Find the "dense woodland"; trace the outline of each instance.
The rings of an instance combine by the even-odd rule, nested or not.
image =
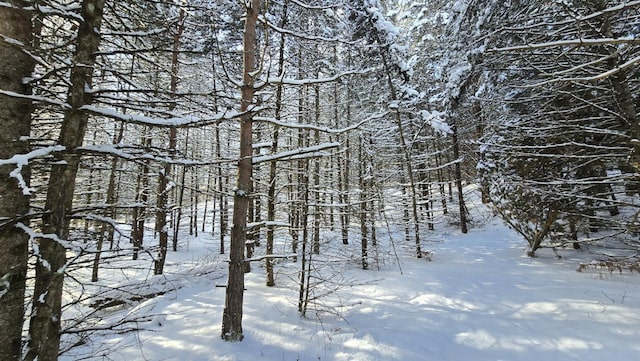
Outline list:
[[[62,351],[59,335],[73,333],[81,340],[92,326],[64,313],[68,303],[96,303],[89,291],[77,298],[66,290],[100,282],[102,272],[119,258],[133,259],[159,276],[185,233],[211,232],[220,238],[220,252],[229,254],[227,293],[221,336],[228,341],[242,341],[243,276],[254,266],[265,266],[267,286],[275,285],[274,270],[282,258],[299,264],[299,313],[306,314],[312,261],[331,243],[359,243],[358,267],[370,269],[375,247],[391,222],[404,229],[403,245],[411,245],[416,257],[429,257],[428,233],[452,221],[464,232],[476,224],[465,208],[465,186],[479,184],[484,201],[523,237],[533,258],[540,247],[568,247],[600,253],[618,267],[638,270],[640,165],[640,1],[606,0],[495,1],[465,0],[412,1],[408,0],[219,0],[119,0],[6,0],[0,3],[0,266],[0,360],[56,360]],[[286,242],[287,252],[274,252],[274,242]]]

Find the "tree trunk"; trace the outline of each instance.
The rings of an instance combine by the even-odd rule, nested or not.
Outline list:
[[[220,254],[225,254],[225,248],[224,241],[227,230],[227,197],[224,192],[225,187],[228,183],[228,177],[227,172],[224,172],[222,165],[218,165],[217,169],[216,180],[218,196],[219,216],[219,232]],[[214,133],[215,141],[215,150],[216,158],[220,160],[222,157],[221,136],[220,138],[221,128],[220,124],[216,124]],[[214,74],[212,81],[213,85],[213,93],[216,94],[218,92],[216,79],[215,75],[216,71],[216,57],[213,51],[212,54],[212,74]],[[218,97],[213,97],[214,110],[217,114],[219,110],[218,101]],[[212,236],[214,233],[216,227],[212,227]],[[215,224],[215,220],[211,223]]]
[[[400,111],[397,107],[394,111],[400,142],[405,160],[405,168],[407,177],[409,181],[409,187],[411,192],[410,197],[411,208],[413,219],[416,254],[416,258],[422,258],[422,252],[421,248],[419,220],[417,201],[417,194],[416,185],[412,161],[407,142],[404,133],[404,128],[401,117]],[[392,101],[397,102],[398,100],[397,94],[391,78],[391,72],[387,70],[387,78]],[[388,70],[386,59],[383,55],[384,68]]]
[[[455,161],[455,180],[458,193],[458,197],[460,217],[460,222],[461,232],[465,234],[468,232],[467,223],[467,211],[464,199],[464,195],[463,191],[461,169],[461,161],[459,153],[459,145],[457,127],[455,124],[452,128],[453,154]]]
[[[20,217],[29,213],[29,196],[9,174],[15,169],[10,165],[0,165],[0,193],[2,197],[0,204],[0,277],[0,360],[13,361],[21,360],[21,335],[23,326],[25,287],[28,251],[28,238],[24,232],[16,227]],[[28,141],[31,125],[31,101],[0,93],[0,123],[4,127],[0,135],[0,162],[17,154],[28,153]],[[6,42],[0,39],[0,90],[27,95],[31,94],[31,88],[22,80],[31,76],[34,68],[34,61],[19,45]],[[0,14],[0,35],[26,45],[31,44],[32,39],[31,12],[24,9],[26,1],[8,1],[13,8],[4,7]],[[30,175],[28,167],[23,167],[21,174],[28,188]]]
[[[364,139],[361,138],[359,143],[358,164],[359,162],[358,175],[360,191],[360,217],[361,239],[361,265],[364,270],[368,270],[368,218],[369,214],[367,197],[369,192],[367,177],[371,176],[367,170],[367,162],[364,156]]]
[[[269,184],[267,192],[267,218],[266,243],[266,255],[269,256],[273,254],[274,242],[274,229],[276,196],[277,170],[277,161],[271,161],[269,167]],[[266,275],[266,286],[275,286],[275,280],[273,266],[273,259],[267,257],[265,261]],[[279,84],[276,89],[275,111],[274,113],[276,120],[281,118],[283,92],[283,85]],[[285,35],[281,34],[279,47],[278,74],[281,74],[284,70]],[[279,131],[279,126],[275,125],[273,131],[271,153],[274,154],[278,151]],[[283,28],[287,25],[288,5],[288,1],[285,0],[283,6],[283,13],[280,27]]]
[[[159,236],[159,250],[155,260],[154,261],[154,274],[157,275],[163,274],[168,245],[167,207],[169,191],[169,179],[171,168],[171,164],[165,164],[159,175],[158,188],[156,202],[156,214],[155,231]],[[169,150],[172,155],[175,151],[176,143],[176,128],[171,128],[169,136]]]
[[[177,251],[178,245],[179,229],[182,217],[183,212],[184,200],[184,189],[186,174],[186,167],[183,166],[181,170],[180,187],[178,194],[178,201],[176,213],[172,239],[173,247],[173,252]],[[204,223],[203,226],[204,229]]]
[[[445,186],[445,179],[443,175],[443,169],[441,168],[442,164],[441,157],[442,157],[439,151],[437,145],[434,149],[436,163],[437,173],[437,181],[440,195],[441,199],[441,204],[443,209],[442,211],[444,215],[448,214],[447,201]],[[432,227],[429,229],[433,229]]]
[[[88,122],[88,115],[79,108],[91,102],[91,96],[86,91],[91,88],[95,54],[100,42],[100,32],[104,0],[83,0],[81,8],[82,19],[79,24],[74,57],[74,65],[71,71],[68,101],[70,108],[65,111],[59,142],[66,150],[52,167],[48,187],[42,226],[42,234],[52,234],[62,240],[68,239],[69,229],[69,215],[71,210],[79,162],[79,155],[73,151],[82,145]],[[26,359],[42,361],[57,360],[59,350],[61,314],[62,290],[66,261],[66,248],[51,237],[43,237],[34,241],[39,243],[40,259],[36,266],[36,276],[31,319],[29,332],[30,336],[29,347]]]
[[[267,192],[267,219],[266,242],[266,255],[269,256],[273,254],[274,242],[274,227],[273,223],[275,220],[275,202],[277,171],[277,161],[271,161],[269,167],[269,186]],[[273,259],[267,257],[265,261],[266,275],[266,286],[275,286],[275,280],[273,266]],[[273,155],[277,151],[279,130],[277,125],[274,130],[273,135],[271,151]],[[278,119],[280,108],[280,102],[276,101],[276,119]],[[278,86],[276,98],[279,100],[282,92],[282,87]]]
[[[226,176],[221,165],[218,166],[217,178],[218,194],[219,198],[218,201],[220,209],[219,212],[219,220],[220,232],[219,236],[220,248],[220,254],[225,254],[225,247],[224,243],[225,235],[227,231],[227,198],[224,193],[224,186],[226,183]],[[220,129],[220,125],[216,125],[215,131],[216,147],[216,153],[217,159],[221,159]]]
[[[345,153],[342,159],[339,177],[339,191],[341,207],[340,215],[342,243],[345,245],[349,244],[349,231],[350,219],[349,215],[350,209],[350,167],[350,143],[349,136],[348,134],[345,143]],[[352,113],[351,106],[352,102],[348,101],[346,103],[346,124],[350,126],[352,119]],[[347,87],[347,99],[352,99],[352,91],[351,87]],[[349,68],[351,65],[351,52],[348,52],[347,59]]]
[[[300,191],[301,202],[299,212],[299,223],[302,233],[302,240],[300,270],[299,295],[298,304],[298,310],[303,317],[306,315],[306,304],[305,300],[308,300],[309,286],[309,275],[312,252],[308,252],[309,235],[308,222],[309,196],[309,181],[308,177],[309,165],[309,161],[307,157],[306,159],[300,161],[302,165],[301,179],[299,179],[300,185],[299,189]]]
[[[317,157],[314,161],[313,188],[313,203],[314,207],[313,230],[313,254],[320,254],[320,219],[322,210],[320,206],[321,201],[320,196],[320,166],[321,158]],[[319,85],[314,86],[315,98],[315,121],[316,125],[320,126],[320,96]],[[315,144],[320,144],[320,134],[317,128],[314,132],[314,140]]]
[[[137,204],[133,211],[132,229],[131,236],[133,245],[132,260],[138,260],[139,252],[143,245],[146,206],[148,201],[148,195],[149,191],[148,186],[148,180],[149,168],[146,160],[141,167],[141,171],[138,175],[136,189],[136,202]],[[145,147],[150,147],[151,143],[151,139],[148,134],[148,129],[145,129],[145,131],[142,142]]]
[[[211,168],[208,168],[206,172],[206,182],[204,202],[203,217],[202,219],[201,232],[205,232],[206,230],[207,214],[209,210],[209,196],[212,192],[211,193],[212,185],[212,180],[213,180]],[[212,199],[212,225],[216,224],[215,223],[215,198]],[[177,248],[176,239],[174,239],[174,248]],[[178,249],[174,249],[175,252]]]
[[[192,179],[191,190],[191,217],[192,221],[190,221],[191,227],[190,235],[195,235],[193,236],[198,237],[198,231],[197,222],[198,224],[199,195],[200,181],[198,175],[197,169],[192,168],[192,174],[191,181]]]
[[[297,162],[297,168],[295,176],[295,184],[291,173],[289,182],[290,186],[290,194],[294,195],[294,188],[297,188],[295,196],[291,196],[290,203],[289,219],[290,221],[290,231],[292,238],[291,250],[293,254],[298,254],[298,248],[301,228],[302,208],[308,205],[302,201],[303,194],[307,191],[306,182],[309,180],[305,171],[305,160],[300,158]],[[306,86],[301,86],[299,90],[297,115],[299,123],[303,123],[308,120],[305,117],[307,108],[305,103],[306,97]],[[297,136],[297,144],[298,148],[302,148],[306,144],[308,136],[307,135],[308,131],[304,129],[298,129]],[[302,66],[303,62],[303,56],[302,47],[298,51],[298,77],[303,79],[304,75]],[[293,259],[297,263],[297,256]]]
[[[172,237],[172,248],[175,253],[178,247],[179,230],[183,212],[184,200],[184,189],[186,178],[186,174],[187,170],[184,164],[181,168],[180,184],[177,197],[178,197],[176,210],[175,213],[175,219]],[[185,154],[187,154],[188,149],[190,141],[189,140],[189,133],[187,130],[185,139],[184,150]],[[204,229],[204,223],[203,226]]]
[[[157,207],[155,229],[159,236],[159,252],[154,262],[154,274],[159,275],[163,273],[168,246],[168,233],[167,218],[168,212],[167,208],[169,192],[169,179],[171,171],[171,165],[167,163],[164,166],[159,175],[158,188],[156,207]],[[174,95],[177,90],[178,78],[178,61],[180,37],[183,31],[184,12],[181,8],[179,15],[178,26],[176,31],[173,36],[171,72],[170,83],[170,90]],[[177,140],[177,129],[173,126],[169,131],[169,152],[171,156],[175,156]]]
[[[114,227],[103,221],[98,237],[94,258],[92,272],[92,282],[97,282],[98,280],[99,267],[104,240],[109,237],[113,237],[113,232],[110,230]],[[118,161],[117,156],[112,158],[108,186],[106,196],[106,201],[108,206],[107,210],[106,217],[113,219],[115,215],[115,204],[116,200],[115,196],[116,180],[116,176]],[[118,134],[114,138],[114,144],[118,144],[122,141],[124,128],[123,124],[121,124]]]
[[[222,325],[222,338],[227,341],[241,341],[243,337],[242,325],[244,284],[244,256],[243,252],[246,240],[246,226],[252,168],[252,123],[253,117],[251,113],[246,113],[253,103],[254,91],[254,74],[256,58],[256,30],[258,15],[260,11],[261,0],[246,1],[246,13],[243,43],[244,50],[243,55],[243,82],[241,90],[241,113],[245,113],[240,120],[240,158],[238,164],[238,173],[237,188],[234,195],[233,225],[231,233],[231,238],[229,264],[229,271]]]

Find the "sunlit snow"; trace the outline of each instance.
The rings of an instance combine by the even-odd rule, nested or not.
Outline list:
[[[177,286],[175,290],[140,303],[109,311],[102,315],[105,322],[127,317],[138,317],[140,331],[119,334],[107,331],[89,338],[89,342],[64,354],[62,360],[74,360],[91,355],[90,360],[229,360],[315,361],[320,360],[370,361],[377,360],[532,360],[634,360],[640,352],[640,277],[636,274],[592,270],[576,273],[577,264],[594,256],[580,251],[570,250],[558,251],[564,258],[559,260],[551,251],[541,250],[537,259],[525,256],[525,242],[477,203],[471,208],[477,221],[475,228],[465,235],[447,225],[427,235],[428,241],[424,246],[435,254],[432,262],[414,258],[411,245],[403,243],[401,230],[392,235],[398,248],[400,265],[393,256],[391,246],[381,241],[377,250],[379,262],[371,261],[374,270],[362,271],[355,260],[335,273],[345,285],[310,306],[306,318],[301,318],[297,311],[298,286],[296,282],[298,264],[289,259],[276,262],[276,287],[265,287],[265,269],[253,261],[252,273],[247,274],[243,325],[245,338],[242,342],[231,343],[220,340],[220,326],[224,302],[225,285],[226,255],[217,255],[217,240],[208,233],[199,237],[183,237],[180,252],[168,254],[167,275],[159,278]],[[359,244],[355,238],[347,247],[331,235],[323,246],[330,254],[358,254]],[[283,242],[276,244],[276,252],[289,252]],[[117,273],[104,274],[119,283]],[[283,232],[280,241],[287,238]]]

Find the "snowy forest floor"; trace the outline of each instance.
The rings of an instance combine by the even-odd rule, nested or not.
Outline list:
[[[253,262],[252,272],[246,275],[244,315],[244,341],[235,343],[224,342],[219,336],[226,289],[214,286],[226,284],[226,256],[217,254],[218,245],[207,235],[183,241],[181,251],[168,254],[167,275],[159,278],[178,289],[137,304],[100,312],[101,324],[123,319],[136,319],[133,324],[138,331],[119,334],[111,331],[91,335],[84,345],[72,349],[62,356],[62,360],[247,360],[299,361],[443,360],[633,360],[640,355],[640,275],[633,273],[594,269],[577,272],[578,263],[593,260],[595,256],[576,250],[561,250],[561,260],[550,250],[541,250],[535,259],[526,257],[523,240],[500,221],[487,216],[487,222],[464,235],[451,228],[432,233],[425,247],[434,254],[432,262],[415,258],[410,247],[397,245],[397,259],[391,248],[379,250],[377,264],[372,261],[371,270],[361,270],[355,257],[349,261],[346,255],[356,254],[359,246],[355,241],[345,249],[334,249],[335,254],[316,261],[319,271],[330,279],[317,285],[317,293],[330,293],[310,303],[306,319],[297,313],[298,287],[297,264],[288,259],[277,263],[277,286],[266,288],[263,263]],[[113,280],[125,272],[112,269]],[[335,255],[342,255],[342,260],[330,262]]]

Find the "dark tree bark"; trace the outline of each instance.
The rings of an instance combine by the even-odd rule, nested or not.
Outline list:
[[[452,128],[453,156],[456,160],[455,167],[455,179],[456,185],[458,192],[458,197],[460,217],[460,222],[461,232],[465,234],[468,233],[467,221],[467,212],[466,205],[464,200],[464,196],[462,183],[461,162],[459,152],[459,144],[457,126],[454,125]]]
[[[140,171],[138,174],[136,188],[136,198],[135,200],[138,205],[133,209],[131,239],[133,246],[133,260],[137,260],[139,256],[139,253],[143,246],[146,206],[148,201],[149,191],[149,180],[148,176],[149,172],[149,167],[147,161],[140,167]],[[151,139],[148,134],[148,129],[145,129],[144,135],[142,141],[143,146],[147,147],[151,147]]]
[[[164,265],[165,263],[168,245],[167,207],[169,191],[169,178],[171,170],[171,164],[165,164],[159,175],[157,198],[156,199],[157,208],[156,215],[155,230],[159,237],[159,251],[154,263],[154,274],[157,275],[163,274]],[[169,136],[169,150],[172,154],[175,152],[176,142],[176,128],[171,128]]]
[[[103,14],[104,0],[83,0],[81,8],[82,20],[79,24],[74,57],[74,65],[71,71],[68,99],[69,108],[65,113],[58,143],[65,147],[67,151],[58,155],[59,159],[52,167],[48,188],[42,225],[43,234],[55,235],[58,239],[67,240],[69,232],[69,221],[79,162],[79,155],[74,150],[82,145],[87,126],[88,116],[80,107],[91,103],[91,96],[87,91],[92,83],[93,67],[100,40],[100,30]],[[36,264],[36,277],[31,319],[29,349],[25,359],[42,361],[57,360],[59,350],[61,314],[62,290],[66,261],[66,248],[51,236],[38,239],[41,260]]]
[[[227,341],[241,341],[243,337],[242,325],[244,284],[244,249],[246,241],[246,226],[251,184],[252,162],[252,124],[253,116],[248,110],[253,103],[254,93],[254,74],[256,58],[256,26],[262,0],[251,0],[246,3],[246,14],[244,30],[243,75],[243,82],[241,90],[241,102],[240,111],[245,114],[240,118],[240,158],[238,164],[238,173],[237,188],[234,195],[233,223],[231,234],[228,283],[226,289],[225,307],[223,312],[222,329],[222,338]]]
[[[186,179],[186,175],[187,169],[183,166],[181,170],[180,187],[178,194],[178,201],[173,232],[172,239],[172,243],[173,251],[176,252],[178,247],[179,228],[181,221],[183,212],[184,198],[184,187]],[[203,231],[204,229],[204,223],[203,225]]]
[[[0,360],[16,361],[21,359],[21,340],[24,312],[25,282],[27,270],[28,244],[28,237],[16,227],[16,221],[29,212],[29,196],[23,192],[16,179],[8,176],[15,168],[10,164],[0,166],[0,193],[3,197],[0,206]],[[35,63],[17,42],[26,45],[30,44],[32,40],[31,12],[24,9],[26,1],[10,1],[12,8],[4,7],[0,14],[0,92],[0,124],[4,125],[0,137],[0,160],[7,159],[17,154],[27,153],[31,122],[31,101],[3,93],[10,92],[19,94],[30,95],[32,89],[22,81],[32,75]],[[23,167],[21,174],[28,187],[29,169]],[[16,44],[6,41],[10,39],[15,40]]]

